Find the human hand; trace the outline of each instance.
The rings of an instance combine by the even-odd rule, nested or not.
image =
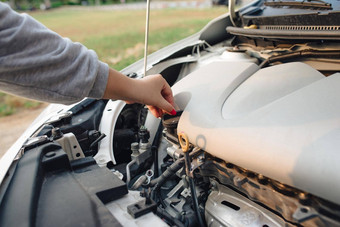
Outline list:
[[[174,108],[174,100],[172,92],[170,87],[164,78],[159,74],[151,75],[144,78],[140,80],[143,84],[143,88],[145,93],[141,102],[147,105],[152,114],[156,117],[161,117],[165,113],[173,115],[177,114]]]
[[[132,79],[128,77],[113,69],[110,69],[109,74],[107,85],[103,97],[105,99],[120,99],[125,101],[129,104],[136,103],[141,103],[146,105],[154,116],[158,118],[162,116],[165,112],[173,115],[177,114],[174,108],[174,100],[171,89],[165,79],[159,74],[155,75],[151,75],[141,79]]]

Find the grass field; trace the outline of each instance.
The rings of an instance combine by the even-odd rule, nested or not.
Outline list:
[[[144,45],[144,36],[145,10],[102,11],[98,10],[90,10],[86,7],[82,10],[67,7],[43,12],[34,12],[30,14],[32,16],[54,31],[65,37],[69,37],[73,41],[80,42],[89,48],[96,51],[100,60],[106,62],[113,68],[120,70],[143,57]],[[149,54],[161,48],[177,41],[197,32],[212,19],[228,11],[225,7],[217,7],[219,8],[201,9],[167,9],[151,11],[150,18]],[[0,116],[16,113],[16,109],[34,107],[38,105],[37,103],[10,96],[5,94],[0,94]]]

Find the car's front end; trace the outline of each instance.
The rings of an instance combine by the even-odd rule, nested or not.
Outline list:
[[[340,17],[340,1],[255,1],[234,13],[222,15],[211,22],[198,33],[158,51],[149,56],[147,75],[161,73],[172,87],[178,113],[175,117],[167,115],[160,119],[154,118],[142,104],[127,104],[122,101],[86,99],[72,106],[52,105],[37,119],[0,161],[0,226],[136,226],[157,225],[198,226],[340,226],[340,168],[338,164],[340,143]],[[141,77],[143,73],[142,60],[122,70],[129,77]]]

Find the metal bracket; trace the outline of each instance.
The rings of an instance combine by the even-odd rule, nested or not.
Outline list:
[[[157,205],[154,201],[150,199],[148,204],[145,200],[142,200],[134,204],[128,206],[127,209],[128,213],[134,218],[136,219],[137,218],[152,211],[153,212],[157,209]]]
[[[201,154],[196,158],[194,158],[191,162],[190,173],[190,177],[193,177],[193,174],[195,170],[196,169],[202,165],[203,163],[204,165],[205,157],[204,153],[203,153]]]
[[[302,206],[298,207],[293,215],[293,218],[300,222],[300,223],[312,218],[316,216],[317,216],[317,212],[312,208],[307,206]]]
[[[60,144],[63,149],[67,154],[70,161],[80,159],[85,157],[85,156],[74,134],[72,133],[66,133],[68,134],[64,134],[61,138],[56,140],[56,142]]]

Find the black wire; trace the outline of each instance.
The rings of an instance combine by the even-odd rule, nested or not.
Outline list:
[[[191,193],[193,208],[197,219],[200,227],[204,227],[205,225],[201,216],[198,201],[196,191],[193,179],[190,176],[190,167],[191,167],[189,154],[187,151],[185,154],[185,164],[186,168],[187,178],[189,182],[189,185]]]
[[[160,188],[164,183],[165,181],[175,174],[178,170],[182,168],[185,163],[185,160],[183,156],[182,158],[178,159],[165,170],[159,177],[152,180],[148,186],[151,187],[155,186],[154,190],[156,190]],[[200,149],[198,150],[194,150],[191,152],[189,154],[190,157],[198,154],[198,153],[202,151]]]
[[[166,205],[163,200],[161,196],[161,192],[160,191],[161,187],[166,181],[168,179],[172,176],[180,169],[184,166],[185,162],[185,158],[183,157],[182,157],[169,166],[158,178],[152,180],[148,186],[150,187],[155,186],[153,189],[152,194],[152,199],[159,201],[165,209]],[[199,209],[197,197],[194,184],[193,179],[189,177],[189,184],[191,192],[195,214],[200,226],[203,227],[205,226],[201,215]],[[196,150],[189,153],[186,153],[189,158],[195,155],[199,152],[201,152],[201,150]]]
[[[158,149],[160,142],[160,136],[162,135],[163,125],[161,121],[159,125],[153,141],[151,149],[154,156],[154,178],[157,178],[159,175],[159,171],[158,154]]]
[[[194,182],[192,178],[188,177],[189,179],[189,184],[191,192],[191,196],[192,198],[194,211],[196,215],[197,221],[198,219],[199,224],[201,227],[205,227],[207,225],[205,225],[200,212],[197,196],[195,187]]]

